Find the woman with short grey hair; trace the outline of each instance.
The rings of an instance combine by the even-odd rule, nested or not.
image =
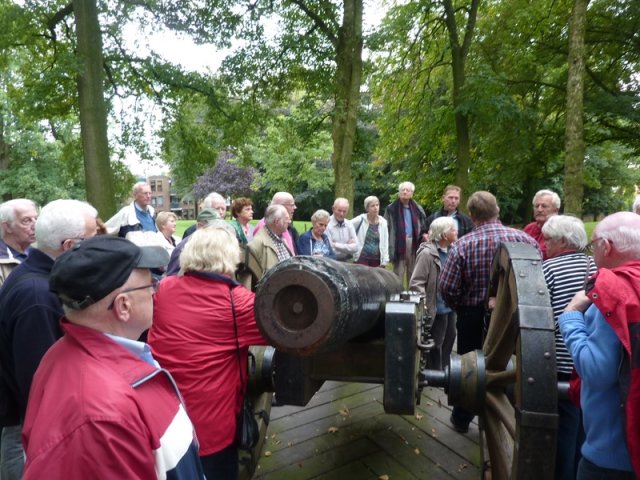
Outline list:
[[[375,196],[367,196],[364,201],[365,212],[351,220],[356,232],[360,249],[355,254],[355,263],[376,267],[379,266],[385,267],[389,260],[389,236],[387,222],[385,218],[379,215],[380,207],[379,199]]]
[[[423,296],[427,313],[433,320],[431,331],[431,335],[435,343],[434,348],[429,352],[428,361],[428,368],[442,370],[448,366],[456,335],[456,316],[454,311],[446,305],[438,291],[438,278],[448,254],[448,247],[457,240],[457,224],[451,216],[435,218],[428,229],[429,240],[422,242],[417,251],[416,262],[414,270],[410,280],[410,290],[419,292]]]
[[[577,291],[584,289],[585,279],[596,271],[596,265],[592,258],[586,255],[587,236],[583,222],[578,218],[567,215],[552,215],[541,228],[548,257],[543,263],[542,267],[549,294],[555,322],[556,362],[559,381],[568,381],[573,370],[573,362],[560,333],[558,326],[558,318]],[[575,478],[581,443],[583,437],[580,410],[568,400],[559,399],[558,404],[559,419],[556,454],[556,478]]]
[[[300,236],[297,243],[296,248],[299,255],[307,255],[322,256],[336,260],[336,255],[333,249],[329,238],[325,231],[329,222],[330,214],[325,210],[319,209],[311,216],[312,228]]]

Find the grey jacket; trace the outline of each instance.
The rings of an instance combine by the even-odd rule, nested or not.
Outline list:
[[[410,290],[418,292],[425,297],[425,307],[429,315],[435,318],[437,309],[436,305],[438,282],[438,276],[442,268],[440,257],[435,242],[430,241],[428,242],[422,242],[418,248],[415,266],[410,281]]]

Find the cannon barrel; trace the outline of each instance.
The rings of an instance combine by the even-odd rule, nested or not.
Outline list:
[[[281,262],[269,271],[261,281],[256,292],[255,306],[257,323],[262,333],[277,350],[298,355],[310,355],[319,351],[329,351],[349,340],[371,331],[378,330],[383,334],[385,303],[391,295],[401,292],[402,286],[399,279],[394,273],[381,268],[375,268],[354,264],[343,263],[322,257],[310,256],[296,256]]]

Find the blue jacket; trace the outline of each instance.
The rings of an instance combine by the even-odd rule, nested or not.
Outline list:
[[[322,256],[336,260],[336,255],[331,245],[331,243],[327,235],[323,233],[322,238],[322,242],[313,239],[311,233],[311,229],[303,234],[301,234],[297,242],[296,249],[298,255],[312,255],[316,252],[322,251]]]
[[[63,315],[62,305],[57,296],[49,290],[49,283],[48,279],[54,260],[38,249],[32,247],[26,260],[16,267],[4,283],[1,290],[11,289],[0,305],[0,362],[6,369],[5,373],[10,376],[17,386],[16,398],[19,408],[21,419],[23,419],[26,409],[28,396],[34,374],[44,354],[63,334],[59,322]],[[22,274],[39,274],[39,276],[19,281]]]
[[[584,457],[599,467],[628,471],[632,470],[628,451],[625,441],[618,374],[622,359],[622,346],[615,332],[595,305],[591,305],[584,313],[574,311],[561,314],[558,320],[563,338],[573,360],[577,372],[581,378],[581,386],[580,399],[586,438],[581,450]]]

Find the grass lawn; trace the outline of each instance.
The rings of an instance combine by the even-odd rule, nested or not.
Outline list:
[[[185,230],[192,225],[195,224],[195,220],[177,220],[177,226],[175,236],[182,237]],[[294,221],[294,225],[300,234],[311,228],[311,224],[310,220],[308,221]],[[258,223],[258,219],[251,222],[254,225]]]
[[[182,237],[183,233],[187,228],[195,223],[195,220],[178,220],[177,223],[176,236]],[[310,220],[308,221],[294,221],[294,225],[300,234],[304,233],[306,231],[311,228],[311,224]],[[585,225],[587,233],[587,239],[590,240],[592,232],[598,222],[593,222],[586,222]],[[254,220],[252,224],[256,224],[259,220]]]

